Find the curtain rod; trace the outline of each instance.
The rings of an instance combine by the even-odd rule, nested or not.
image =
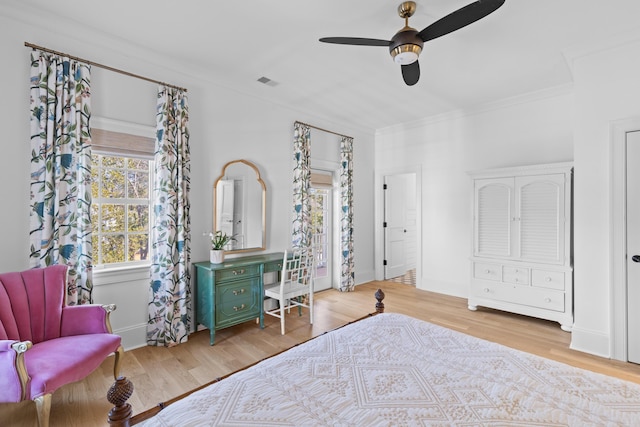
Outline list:
[[[128,76],[136,78],[150,82],[160,84],[187,92],[187,89],[174,85],[142,76],[108,66],[64,53],[29,43],[25,41],[24,45],[31,48],[66,57],[89,64],[90,65],[105,69],[111,71]]]
[[[347,138],[353,139],[353,137],[328,130],[318,127],[299,121],[295,121],[295,123],[310,127],[311,128],[325,132],[339,136]]]

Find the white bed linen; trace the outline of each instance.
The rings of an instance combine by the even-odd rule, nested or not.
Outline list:
[[[303,426],[527,426],[640,426],[640,385],[583,370],[469,336],[400,314],[387,313],[375,316],[333,331],[233,375],[168,406],[153,418],[139,425],[148,426],[271,426],[280,425]]]

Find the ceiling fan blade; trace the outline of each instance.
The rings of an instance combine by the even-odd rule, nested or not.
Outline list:
[[[418,82],[420,75],[420,68],[417,60],[411,64],[403,65],[401,67],[403,79],[408,86],[412,86]]]
[[[478,0],[453,12],[430,25],[417,34],[425,42],[442,36],[462,28],[476,21],[485,17],[496,10],[504,4],[505,0]]]
[[[319,41],[321,42],[337,44],[355,45],[368,46],[381,46],[388,47],[391,41],[386,40],[366,38],[344,37],[327,37],[325,38],[320,38]]]

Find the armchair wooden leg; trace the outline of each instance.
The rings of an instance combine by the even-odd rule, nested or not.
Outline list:
[[[124,354],[124,350],[122,346],[119,346],[115,353],[114,368],[114,379],[116,380],[119,378],[120,374],[120,366],[121,358]]]
[[[51,409],[52,394],[47,394],[34,399],[36,406],[39,427],[48,427],[49,425],[50,407]]]

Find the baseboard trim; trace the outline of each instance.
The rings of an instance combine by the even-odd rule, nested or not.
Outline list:
[[[143,347],[147,345],[146,338],[146,331],[147,323],[140,323],[142,324],[135,325],[125,328],[114,330],[113,333],[121,336],[122,340],[122,344],[125,350],[134,350],[132,349]]]
[[[431,280],[423,279],[420,286],[417,288],[419,289],[451,296],[463,298],[468,298],[469,294],[468,290],[470,286],[467,284],[463,284],[451,282],[447,282],[436,280]]]
[[[573,324],[570,349],[583,352],[606,358],[611,358],[610,349],[610,340],[608,335],[601,332],[583,329]]]

